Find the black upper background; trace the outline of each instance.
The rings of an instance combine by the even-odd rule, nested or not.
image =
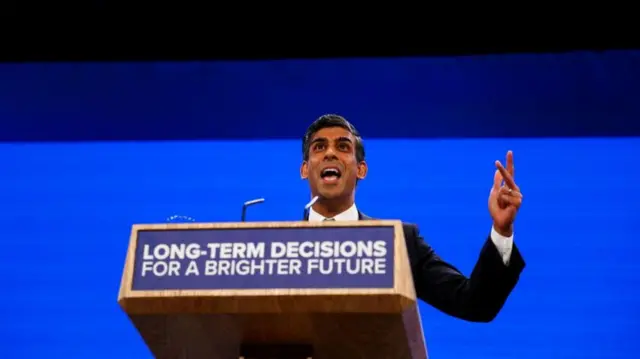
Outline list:
[[[365,16],[360,12],[348,15],[338,11],[326,13],[321,9],[285,9],[249,7],[242,12],[226,13],[221,4],[206,10],[189,10],[187,4],[168,3],[161,9],[156,5],[146,7],[95,1],[79,4],[52,3],[43,8],[20,8],[5,4],[1,60],[7,63],[52,61],[57,62],[104,61],[204,61],[226,59],[251,60],[294,58],[351,57],[464,56],[482,54],[571,52],[578,50],[598,52],[614,49],[632,49],[638,46],[633,24],[613,17],[587,19],[583,17],[558,16],[552,21],[539,17],[540,13],[551,14],[558,9],[521,13],[519,17],[500,15],[495,10],[484,13],[470,9],[464,14],[421,9],[418,17],[411,8],[392,16],[390,9],[385,8],[385,17]],[[240,126],[230,121],[203,128],[200,120],[184,118],[178,127],[157,122],[150,124],[148,118],[109,118],[99,123],[91,119],[56,117],[55,124],[42,118],[2,116],[4,131],[0,135],[0,141],[161,140],[236,138],[299,138],[305,126],[264,127]],[[542,118],[529,126],[495,122],[465,132],[464,126],[448,126],[422,131],[413,123],[397,123],[393,130],[376,124],[357,124],[368,137],[514,137],[640,136],[640,120],[627,116],[603,116],[586,119],[577,122],[568,116],[566,122]],[[2,94],[5,102],[11,101],[11,94]],[[307,125],[314,117],[303,119]]]

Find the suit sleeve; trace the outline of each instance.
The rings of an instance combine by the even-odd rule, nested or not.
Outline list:
[[[405,231],[409,230],[407,245],[413,247],[409,252],[416,256],[411,261],[416,293],[419,298],[445,313],[464,320],[475,322],[489,322],[494,319],[502,308],[511,292],[514,288],[525,265],[524,261],[518,249],[514,244],[511,254],[510,263],[506,265],[492,240],[488,236],[480,253],[479,258],[469,278],[452,265],[441,259],[419,234],[418,226],[412,225],[407,225]]]

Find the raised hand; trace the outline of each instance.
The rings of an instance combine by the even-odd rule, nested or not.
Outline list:
[[[521,205],[523,196],[520,191],[514,180],[514,171],[513,155],[512,151],[508,151],[506,158],[506,169],[498,160],[495,163],[497,169],[494,176],[494,182],[490,194],[488,204],[490,214],[493,220],[493,225],[496,231],[502,235],[508,237],[513,234],[513,224],[517,213]]]

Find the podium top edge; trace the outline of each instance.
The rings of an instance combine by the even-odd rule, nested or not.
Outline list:
[[[394,227],[402,224],[401,220],[360,220],[358,221],[329,221],[325,222],[307,221],[281,221],[259,222],[200,222],[178,223],[159,223],[135,224],[132,226],[134,231],[149,230],[164,230],[187,229],[248,229],[297,228],[337,227]]]

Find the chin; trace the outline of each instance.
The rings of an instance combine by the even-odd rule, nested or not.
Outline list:
[[[320,197],[321,198],[330,200],[344,197],[344,193],[342,189],[336,188],[332,189],[322,189],[318,192]]]
[[[319,190],[318,195],[320,198],[321,199],[334,199],[340,197],[339,193],[331,191],[320,191]]]

